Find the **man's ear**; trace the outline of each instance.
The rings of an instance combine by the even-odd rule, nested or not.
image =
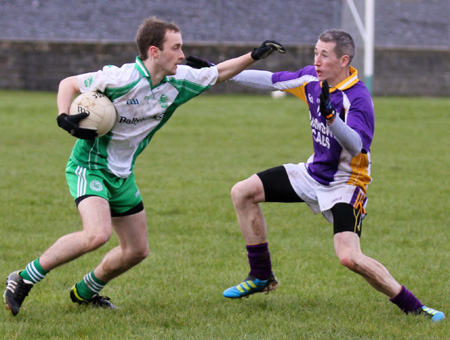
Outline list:
[[[347,67],[349,65],[350,61],[350,57],[347,55],[343,55],[345,56],[341,57],[341,67]]]
[[[149,49],[149,56],[153,56],[151,57],[156,58],[159,56],[159,48],[155,46],[150,46]]]

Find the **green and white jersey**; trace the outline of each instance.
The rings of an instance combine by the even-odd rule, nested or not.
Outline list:
[[[106,66],[100,71],[78,75],[78,82],[81,92],[99,91],[105,94],[113,103],[117,111],[117,119],[111,131],[105,136],[91,140],[78,139],[73,148],[71,158],[76,164],[89,169],[105,169],[119,177],[126,178],[131,174],[137,157],[146,147],[157,130],[166,123],[178,107],[206,90],[217,81],[218,75],[217,67],[196,69],[183,65],[178,65],[176,75],[165,77],[159,85],[153,86],[148,70],[137,56],[135,63],[125,64],[121,67]]]

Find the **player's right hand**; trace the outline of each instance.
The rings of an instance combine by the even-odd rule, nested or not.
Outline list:
[[[272,40],[265,40],[259,47],[254,49],[251,54],[251,57],[255,60],[263,59],[267,57],[275,51],[277,51],[282,54],[286,53],[286,51],[284,47],[279,42]]]
[[[187,62],[186,65],[190,66],[190,67],[198,69],[206,67],[211,67],[216,65],[210,61],[206,59],[194,56],[188,56],[186,59]]]
[[[65,113],[61,113],[57,118],[58,126],[65,130],[73,136],[82,139],[88,140],[92,140],[96,138],[98,134],[97,135],[97,130],[83,128],[79,126],[79,121],[85,118],[90,114],[86,113],[81,113],[73,115],[68,115]]]

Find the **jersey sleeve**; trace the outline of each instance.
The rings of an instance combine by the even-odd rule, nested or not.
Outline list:
[[[172,77],[179,80],[184,80],[189,81],[196,84],[200,86],[209,88],[210,85],[214,85],[217,81],[219,75],[218,70],[216,66],[202,68],[200,69],[193,68],[186,65],[178,65],[177,69],[177,73]]]
[[[241,85],[258,89],[276,91],[274,90],[278,90],[272,81],[272,72],[259,70],[245,70],[240,73],[228,81],[234,82]]]
[[[295,72],[291,72],[287,71],[277,72],[272,75],[272,81],[278,90],[284,91],[292,94],[307,103],[305,88],[308,83],[318,80],[315,70],[314,66],[307,66]]]
[[[361,151],[362,147],[362,140],[359,134],[355,130],[351,128],[343,122],[339,116],[336,116],[333,124],[329,125],[329,129],[333,134],[340,145],[345,149],[354,157],[358,155]]]
[[[115,86],[115,83],[119,84],[120,68],[113,66],[105,66],[102,70],[81,74],[77,76],[78,83],[81,93],[87,92],[94,91],[104,92],[107,87]]]
[[[245,70],[229,80],[245,86],[260,89],[271,90],[273,91],[278,90],[290,93],[306,102],[305,87],[309,82],[318,80],[314,66],[308,66],[295,72],[285,71],[277,72],[273,73],[268,71],[256,70]]]
[[[362,143],[362,149],[369,152],[372,141],[374,132],[374,110],[372,101],[368,93],[362,93],[357,97],[353,98],[351,102],[352,102],[346,115],[346,122],[348,126],[354,130],[360,135]]]

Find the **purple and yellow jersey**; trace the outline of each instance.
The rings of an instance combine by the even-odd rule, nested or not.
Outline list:
[[[330,88],[330,102],[343,122],[360,136],[362,144],[361,152],[354,157],[344,148],[340,145],[338,141],[333,135],[320,111],[320,102],[321,84],[318,79],[314,66],[308,66],[295,72],[286,71],[273,73],[268,71],[252,70],[245,70],[230,80],[246,86],[262,89],[288,92],[301,99],[309,105],[310,120],[314,150],[313,155],[307,160],[307,169],[309,174],[320,183],[329,186],[347,184],[359,187],[365,194],[368,185],[371,181],[370,172],[370,148],[374,131],[374,113],[372,100],[369,91],[358,78],[356,69],[350,66],[350,76],[334,87]]]
[[[356,157],[352,157],[337,141],[329,129],[325,119],[320,112],[320,102],[321,84],[318,80],[314,66],[308,66],[296,72],[279,72],[271,74],[273,86],[282,91],[288,92],[301,99],[309,106],[310,120],[314,150],[313,155],[307,160],[307,168],[310,175],[320,183],[327,185],[340,184],[344,183],[360,187],[366,194],[367,186],[371,182],[370,169],[371,164],[370,155],[370,148],[374,131],[374,116],[373,103],[369,91],[357,76],[357,70],[350,67],[351,75],[336,86],[330,89],[330,103],[336,109],[337,113],[343,121],[360,135],[363,145],[362,150]]]

